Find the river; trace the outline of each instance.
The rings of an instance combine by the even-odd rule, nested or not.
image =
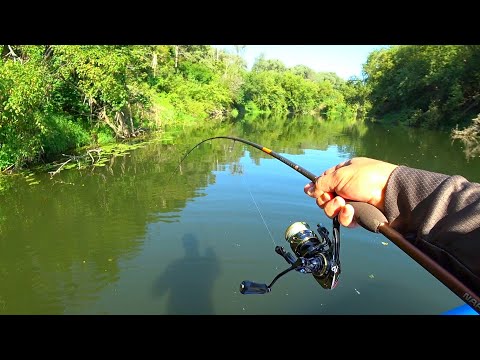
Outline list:
[[[342,269],[338,286],[332,290],[324,290],[311,275],[291,272],[277,281],[268,295],[241,295],[239,285],[244,279],[267,283],[289,265],[273,250],[277,244],[289,249],[284,237],[285,230],[293,221],[306,221],[313,229],[319,222],[331,232],[332,222],[302,190],[308,180],[285,165],[256,149],[227,140],[209,141],[195,149],[176,172],[178,163],[187,150],[205,138],[218,135],[231,135],[245,138],[270,148],[315,173],[319,173],[345,159],[355,156],[366,156],[433,171],[462,175],[471,181],[480,182],[480,158],[467,159],[459,142],[452,143],[448,133],[375,124],[327,121],[312,117],[274,118],[211,123],[195,128],[171,128],[160,138],[123,156],[113,157],[103,166],[64,170],[52,177],[46,172],[12,176],[0,183],[0,314],[402,314],[438,314],[463,303],[453,293],[382,235],[369,232],[361,227],[353,229],[341,228],[341,259]]]

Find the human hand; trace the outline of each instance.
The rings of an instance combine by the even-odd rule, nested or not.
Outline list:
[[[346,204],[346,200],[365,202],[377,207],[380,211],[384,212],[385,191],[388,180],[391,174],[397,165],[392,164],[382,161],[364,157],[358,157],[343,162],[327,170],[321,175],[317,177],[315,183],[312,182],[304,186],[305,193],[316,200],[317,205],[324,210],[326,215],[330,218],[334,218],[337,214],[339,222],[344,226],[353,227],[357,225],[353,218],[354,214],[353,206]]]

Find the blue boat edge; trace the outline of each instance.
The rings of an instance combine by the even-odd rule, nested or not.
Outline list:
[[[478,313],[469,306],[470,305],[464,304],[449,310],[441,314],[442,315],[478,315]]]

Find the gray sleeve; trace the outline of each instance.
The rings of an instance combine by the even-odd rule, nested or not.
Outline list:
[[[461,176],[450,176],[402,166],[398,166],[392,173],[388,182],[385,194],[385,214],[391,226],[403,234],[406,238],[471,288],[475,293],[480,294],[480,184],[470,182]]]

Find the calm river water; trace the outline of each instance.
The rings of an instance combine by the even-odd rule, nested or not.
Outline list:
[[[176,173],[175,168],[187,150],[203,139],[217,135],[239,136],[268,147],[315,173],[319,173],[345,159],[355,156],[367,156],[433,171],[462,175],[471,181],[480,182],[480,158],[466,160],[461,144],[451,142],[448,133],[378,125],[324,121],[310,117],[292,119],[280,118],[213,124],[200,128],[170,129],[161,139],[122,157],[113,157],[106,165],[81,170],[71,169],[63,171],[51,178],[47,173],[36,173],[28,179],[19,174],[3,181],[0,196],[0,314],[365,314],[438,314],[462,303],[453,293],[382,235],[370,233],[362,228],[341,229],[341,255],[342,271],[338,287],[326,291],[309,275],[292,272],[280,279],[267,295],[241,295],[238,287],[244,279],[268,283],[288,265],[274,250],[275,245],[288,246],[284,239],[284,231],[293,221],[305,221],[313,227],[320,222],[331,231],[332,222],[302,190],[308,180],[285,165],[254,148],[227,140],[215,140],[204,143],[187,157]]]

